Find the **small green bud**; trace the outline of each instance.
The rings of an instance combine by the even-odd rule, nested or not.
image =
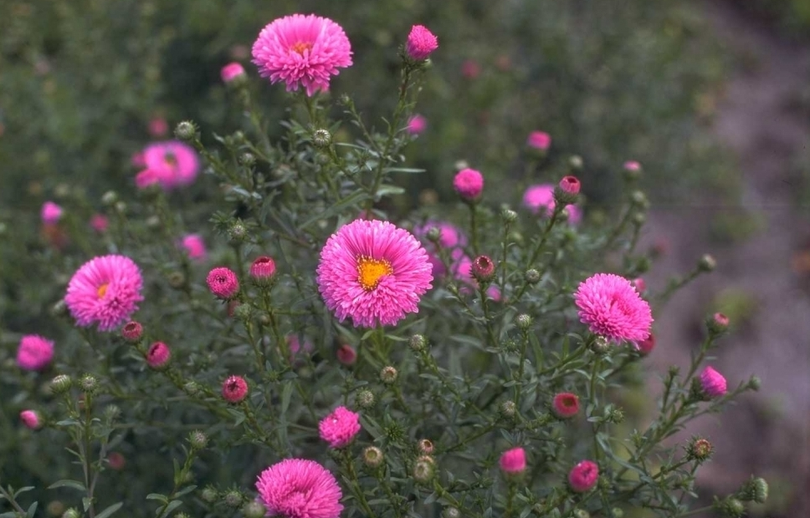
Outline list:
[[[569,159],[569,166],[572,172],[578,172],[582,170],[584,166],[583,160],[580,156],[576,155],[572,155]]]
[[[748,385],[749,389],[756,391],[760,391],[759,390],[761,386],[761,380],[757,376],[753,376],[748,380]]]
[[[624,414],[622,410],[611,406],[610,408],[606,408],[605,415],[604,417],[606,421],[612,423],[617,424],[621,423],[624,419]]]
[[[190,517],[187,513],[183,512],[181,512],[174,515],[174,518],[190,518]]]
[[[189,142],[194,140],[197,136],[198,131],[196,126],[193,122],[189,121],[183,121],[178,124],[175,129],[175,136],[180,140],[185,142]]]
[[[246,518],[263,518],[267,515],[267,510],[264,505],[257,501],[247,503],[243,508],[242,511]]]
[[[192,448],[196,450],[200,450],[205,449],[208,443],[208,438],[204,432],[198,430],[194,430],[189,435],[189,442]]]
[[[499,411],[501,416],[507,419],[511,419],[515,417],[517,410],[516,404],[512,401],[505,401],[500,404]]]
[[[247,236],[247,229],[245,225],[240,221],[235,221],[229,228],[227,232],[230,241],[234,243],[241,243]]]
[[[357,393],[356,399],[356,403],[359,408],[364,409],[368,409],[372,408],[375,404],[375,396],[371,391],[367,390],[362,390]]]
[[[200,388],[198,384],[194,381],[189,381],[183,385],[183,389],[188,396],[193,396],[199,393]]]
[[[431,227],[428,231],[426,235],[427,239],[435,243],[439,241],[441,237],[441,231],[439,228],[435,227]]]
[[[622,509],[617,507],[615,507],[611,509],[611,517],[614,518],[622,518],[624,517],[624,513]]]
[[[398,373],[397,369],[392,366],[386,366],[381,370],[380,374],[380,378],[383,383],[388,384],[392,384],[396,381],[398,377]]]
[[[767,500],[769,492],[769,487],[767,481],[761,478],[754,479],[755,494],[754,501],[758,503],[765,503]]]
[[[410,339],[409,344],[411,349],[416,352],[420,352],[424,351],[427,347],[427,341],[423,335],[419,334],[414,334]]]
[[[518,217],[518,213],[513,210],[509,209],[504,209],[501,213],[501,218],[505,224],[510,224],[516,221]]]
[[[569,220],[570,214],[567,207],[563,206],[563,207],[559,212],[557,216],[557,220],[561,222],[564,222]]]
[[[324,129],[317,129],[313,134],[313,142],[314,146],[321,149],[326,148],[331,144],[332,140],[332,135],[328,130]]]
[[[647,208],[649,204],[646,196],[641,190],[636,190],[631,193],[630,199],[633,204],[639,207],[643,208]]]
[[[117,405],[111,404],[105,408],[104,413],[106,420],[112,421],[116,419],[121,413],[121,409]]]
[[[242,506],[243,501],[243,496],[239,491],[235,490],[230,490],[224,495],[223,499],[226,505],[234,508]]]
[[[67,315],[67,307],[64,300],[59,300],[52,306],[51,311],[51,316],[58,317]]]
[[[245,166],[248,167],[255,165],[256,161],[256,157],[252,153],[246,152],[239,157],[240,163]]]
[[[62,514],[62,518],[81,518],[81,514],[74,508],[70,508]]]
[[[702,257],[698,263],[698,269],[703,272],[709,272],[713,271],[716,267],[716,261],[711,255],[707,254]]]
[[[745,505],[739,500],[732,497],[728,497],[722,500],[718,500],[715,496],[715,500],[713,506],[718,513],[724,518],[742,518],[745,512]]]
[[[118,194],[114,191],[108,191],[103,194],[101,200],[103,205],[108,206],[113,206],[118,200]]]
[[[51,389],[54,394],[61,394],[65,393],[69,391],[72,385],[72,380],[69,375],[61,374],[54,377],[51,383]]]
[[[461,518],[461,513],[459,509],[455,507],[447,507],[443,510],[442,517],[443,518]]]
[[[363,450],[363,460],[366,466],[373,468],[379,467],[383,463],[384,459],[384,455],[382,451],[377,447],[373,446],[369,446]]]
[[[687,448],[687,458],[698,462],[699,463],[709,459],[713,452],[713,446],[707,439],[701,438],[694,438]]]
[[[573,512],[573,517],[576,518],[590,518],[590,514],[587,510],[581,509],[575,509]]]
[[[541,280],[541,276],[538,270],[534,269],[530,269],[525,272],[524,276],[524,280],[529,284],[535,284]]]
[[[217,490],[210,486],[205,488],[201,491],[200,496],[202,500],[208,503],[213,503],[217,501],[219,497]]]
[[[119,201],[115,203],[115,209],[118,213],[123,214],[125,213],[127,209],[127,205],[124,201]]]
[[[602,355],[607,353],[610,349],[610,344],[606,337],[601,336],[597,336],[591,345],[591,350],[596,354]]]
[[[533,323],[533,320],[531,316],[527,314],[521,314],[516,317],[515,322],[516,326],[520,329],[524,331],[530,329]]]
[[[234,310],[234,315],[236,318],[245,322],[250,321],[253,315],[253,308],[251,304],[243,303],[245,304],[239,304]]]
[[[435,474],[435,462],[433,458],[429,456],[420,456],[414,465],[412,474],[417,483],[426,484],[432,480]]]
[[[174,271],[169,273],[167,280],[170,286],[174,289],[181,289],[185,284],[185,277],[183,273],[179,271]]]
[[[79,379],[79,385],[82,391],[88,394],[94,393],[98,387],[98,383],[96,378],[90,374],[86,374]]]

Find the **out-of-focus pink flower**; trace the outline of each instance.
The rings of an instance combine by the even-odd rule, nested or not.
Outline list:
[[[23,410],[20,414],[20,418],[24,425],[28,428],[32,430],[39,430],[42,426],[42,422],[39,413],[33,410]]]
[[[240,63],[236,62],[232,62],[224,66],[221,70],[221,78],[224,83],[228,84],[232,82],[237,79],[241,79],[245,77],[245,71],[243,67]]]
[[[143,152],[146,170],[139,173],[136,177],[136,184],[140,189],[157,182],[166,190],[188,185],[194,182],[200,167],[199,159],[195,150],[187,144],[177,141],[165,141],[163,142],[154,142],[147,146]]]
[[[94,214],[90,220],[90,225],[96,232],[101,233],[105,233],[109,226],[109,220],[105,215],[101,214]]]
[[[462,74],[464,78],[471,79],[475,79],[480,75],[481,71],[481,67],[477,61],[470,59],[468,59],[463,62],[462,67]]]
[[[56,224],[61,218],[63,214],[63,210],[60,206],[53,202],[48,201],[43,204],[41,211],[41,219],[43,223],[48,224]]]
[[[547,217],[551,215],[556,205],[554,198],[554,186],[551,184],[540,184],[530,186],[525,192],[523,198],[523,205],[529,209],[534,214],[539,214],[540,216]],[[581,210],[576,205],[570,204],[565,206],[568,213],[568,222],[574,225],[578,224],[582,218]]]
[[[42,370],[50,364],[53,358],[54,352],[54,341],[48,339],[38,335],[24,335],[20,341],[17,352],[17,364],[22,369],[30,371],[38,371]]]
[[[552,138],[548,133],[540,131],[532,131],[529,135],[527,139],[527,145],[532,148],[542,151],[547,151],[550,147],[552,142]]]
[[[165,118],[161,117],[154,117],[149,121],[149,125],[148,129],[151,136],[155,138],[159,138],[164,136],[168,133],[169,127],[167,122]]]
[[[718,371],[708,365],[702,372],[700,376],[700,382],[704,392],[711,398],[716,398],[724,395],[727,391],[727,381]]]
[[[414,25],[411,30],[407,39],[406,49],[408,54],[411,59],[419,61],[426,59],[434,51],[438,48],[438,39],[432,32],[422,25]]]
[[[183,237],[181,244],[190,259],[200,262],[205,261],[207,255],[207,251],[202,237],[198,234],[190,234]]]
[[[409,118],[407,125],[407,129],[410,134],[414,135],[418,135],[422,133],[427,127],[427,119],[423,116],[419,114],[415,114]]]

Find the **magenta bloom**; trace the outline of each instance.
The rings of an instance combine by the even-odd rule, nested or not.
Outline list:
[[[649,304],[642,299],[628,280],[615,274],[597,273],[581,283],[574,295],[575,301],[579,309],[580,321],[588,325],[592,333],[601,335],[615,342],[627,341],[632,342],[639,342],[648,338],[653,320]]]
[[[206,281],[211,292],[216,296],[221,299],[227,300],[232,298],[239,292],[239,283],[236,274],[228,268],[224,267],[218,267],[211,270],[208,275]]]
[[[461,198],[465,200],[477,200],[481,195],[484,184],[484,180],[482,174],[477,170],[466,168],[456,174],[453,184],[454,188]]]
[[[54,353],[54,342],[38,335],[24,335],[20,341],[17,353],[17,364],[22,369],[30,371],[37,371],[42,370],[49,365],[52,360]]]
[[[240,63],[236,62],[232,62],[224,66],[221,70],[221,78],[223,82],[227,84],[232,82],[238,78],[243,78],[245,75],[245,71],[243,67]]]
[[[244,378],[240,376],[232,375],[223,382],[222,389],[222,397],[228,402],[234,404],[241,402],[247,396],[249,389],[248,385]]]
[[[359,422],[359,414],[352,411],[341,405],[319,422],[319,433],[321,438],[328,443],[333,448],[341,448],[350,444],[361,429]]]
[[[517,447],[506,451],[502,454],[499,461],[499,465],[504,474],[513,475],[519,474],[525,471],[527,465],[525,451],[522,447]]]
[[[407,125],[407,130],[410,134],[414,135],[418,135],[422,133],[427,127],[427,119],[423,116],[419,114],[415,114],[409,118]]]
[[[550,147],[552,141],[551,136],[547,133],[540,131],[534,131],[529,134],[527,141],[527,145],[532,148],[542,151],[547,151]]]
[[[198,234],[191,234],[184,236],[181,242],[181,246],[185,249],[189,258],[195,261],[204,261],[207,256],[207,251],[202,237]]]
[[[430,54],[438,48],[438,42],[437,38],[432,32],[422,25],[414,25],[410,32],[407,40],[406,49],[408,54],[411,59],[419,61],[426,59]]]
[[[48,224],[54,224],[58,222],[61,218],[63,214],[63,209],[58,205],[50,201],[48,201],[43,204],[41,211],[41,219],[43,223]]]
[[[554,186],[550,184],[539,184],[530,186],[525,192],[523,198],[523,205],[529,209],[534,214],[538,214],[544,217],[550,216],[556,205],[554,198]],[[570,204],[566,206],[568,213],[568,221],[573,224],[579,223],[582,217],[581,210],[576,205]]]
[[[700,376],[700,381],[704,392],[711,398],[716,398],[724,395],[727,391],[727,383],[725,378],[720,373],[708,365],[702,372]]]
[[[432,287],[431,265],[425,250],[412,234],[386,221],[355,220],[341,228],[329,238],[321,252],[317,275],[319,289],[327,306],[341,322],[350,317],[355,327],[373,327],[379,325],[394,325],[410,313],[418,313],[418,303],[422,295]]]
[[[167,365],[171,358],[171,354],[170,350],[166,344],[162,342],[154,342],[147,351],[146,360],[150,368],[155,369],[160,369]]]
[[[136,177],[136,183],[139,188],[143,188],[154,183],[159,183],[165,191],[191,184],[197,176],[200,166],[198,155],[189,145],[178,141],[166,141],[164,142],[154,142],[145,148],[143,155],[146,166],[146,170],[139,173]]]
[[[313,15],[294,14],[273,21],[262,29],[252,48],[253,63],[257,65],[261,76],[270,78],[271,83],[286,82],[286,91],[297,91],[302,85],[309,97],[319,90],[328,92],[330,76],[339,74],[338,68],[352,66],[352,54],[350,42],[341,26],[329,19]]]
[[[343,509],[341,502],[342,493],[335,477],[326,469],[315,461],[300,459],[285,459],[269,467],[259,475],[256,486],[260,500],[268,510],[271,516],[279,515],[285,518],[338,518]]]
[[[255,259],[250,268],[250,274],[256,281],[267,281],[273,278],[276,271],[276,266],[274,260],[268,256],[261,256]]]
[[[570,418],[578,414],[579,409],[579,399],[574,393],[559,393],[554,396],[552,409],[555,415],[562,419]]]
[[[40,429],[42,425],[40,416],[37,411],[31,410],[23,410],[20,414],[20,418],[24,425],[28,428],[32,430],[36,430]]]
[[[581,187],[581,183],[577,177],[569,175],[564,177],[563,177],[559,184],[560,189],[564,192],[571,195],[575,195],[579,193]]]
[[[109,226],[109,222],[108,218],[104,215],[100,214],[94,214],[90,220],[90,225],[95,231],[99,233],[105,233]]]
[[[626,161],[623,165],[624,169],[631,172],[637,172],[641,170],[641,165],[639,162],[635,161]]]
[[[67,287],[67,293],[64,300],[70,312],[79,326],[86,327],[96,323],[100,331],[108,331],[117,327],[127,320],[138,308],[138,302],[143,300],[142,292],[143,282],[140,269],[130,258],[119,255],[98,256],[87,262],[73,275]]]
[[[569,473],[568,479],[571,489],[576,492],[581,493],[588,491],[595,486],[598,480],[599,472],[597,464],[588,460],[584,460],[573,467]]]
[[[336,352],[336,356],[339,362],[344,365],[350,366],[355,364],[357,359],[357,352],[352,346],[347,344],[342,344]]]

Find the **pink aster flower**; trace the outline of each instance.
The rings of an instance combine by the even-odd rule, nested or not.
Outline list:
[[[54,342],[38,335],[24,335],[20,341],[17,353],[17,364],[22,369],[30,371],[38,371],[42,370],[49,365],[53,358],[54,352]]]
[[[333,448],[341,448],[350,444],[361,429],[359,422],[359,414],[352,411],[341,405],[319,422],[319,433],[321,438],[328,443]]]
[[[641,165],[639,162],[635,161],[626,161],[623,165],[624,169],[631,172],[637,172],[641,170]]]
[[[142,292],[143,282],[140,269],[130,258],[119,255],[98,256],[87,262],[73,275],[67,287],[67,293],[64,300],[69,310],[79,326],[86,327],[96,323],[100,331],[108,331],[114,329],[127,320],[138,308],[138,302],[143,300]]]
[[[419,299],[432,285],[431,265],[425,250],[412,234],[386,221],[355,220],[341,228],[329,238],[321,252],[317,275],[319,289],[327,306],[342,323],[349,316],[355,326],[370,327],[396,324],[408,314],[418,312]]]
[[[142,184],[148,185],[157,182],[166,190],[170,190],[174,188],[191,184],[197,176],[200,166],[198,155],[193,148],[186,144],[178,141],[153,142],[146,147],[143,153],[147,171],[151,171],[151,174],[143,171],[135,178],[140,189]]]
[[[266,507],[270,515],[279,515],[285,518],[338,518],[343,509],[341,502],[342,493],[337,481],[329,471],[315,461],[300,459],[285,459],[269,467],[259,475],[256,486],[261,503]]]
[[[525,192],[523,198],[523,205],[529,209],[534,214],[538,214],[544,217],[550,216],[556,205],[554,198],[554,186],[551,184],[539,184],[530,186]],[[566,206],[568,213],[568,221],[572,224],[576,224],[580,222],[582,218],[581,210],[576,205],[570,204]]]
[[[336,352],[336,356],[339,362],[344,365],[350,366],[355,364],[357,360],[357,352],[353,346],[346,344],[342,344]]]
[[[233,62],[224,66],[221,70],[221,78],[224,83],[228,84],[233,82],[234,80],[244,78],[245,74],[245,70],[241,64],[237,62]]]
[[[207,252],[203,238],[198,234],[187,234],[181,241],[181,246],[186,252],[189,258],[195,261],[201,262],[206,260]]]
[[[436,228],[440,231],[439,239],[437,243],[440,247],[448,250],[450,257],[453,261],[459,260],[463,255],[463,248],[467,243],[466,237],[460,229],[451,223],[444,221],[427,221],[425,224],[414,227],[414,235],[420,238],[423,242],[427,241],[426,237],[431,228]],[[426,246],[433,269],[432,271],[434,278],[445,274],[445,268],[439,256],[436,244],[428,243]]]
[[[419,61],[426,59],[430,54],[438,48],[438,42],[437,38],[432,32],[422,25],[413,25],[407,40],[406,49],[408,54],[411,59]]]
[[[142,190],[154,185],[158,184],[160,180],[157,172],[149,169],[145,169],[136,174],[135,181],[136,187]]]
[[[555,415],[562,419],[570,418],[578,414],[579,408],[579,399],[574,393],[559,393],[554,396],[553,401],[552,409]]]
[[[162,137],[168,133],[169,127],[167,121],[162,117],[153,117],[149,122],[148,131],[151,136],[157,138]]]
[[[224,399],[228,402],[234,404],[241,402],[247,396],[249,389],[248,385],[244,378],[240,376],[232,375],[226,379],[223,383],[221,392]]]
[[[422,133],[427,127],[427,119],[423,116],[419,114],[415,114],[409,118],[407,125],[407,130],[410,134],[414,135],[418,135]]]
[[[33,410],[23,410],[20,414],[20,418],[24,425],[28,428],[32,430],[37,430],[41,428],[42,424],[41,419],[39,413]]]
[[[352,66],[352,54],[350,42],[340,25],[329,19],[313,15],[294,14],[273,21],[262,29],[252,48],[253,63],[257,65],[261,76],[270,78],[271,83],[285,81],[287,91],[297,91],[302,85],[309,97],[319,90],[328,92],[330,76],[339,74],[338,68]]]
[[[534,149],[542,151],[547,151],[550,147],[552,141],[551,136],[547,133],[540,131],[534,131],[529,134],[527,141],[527,146]]]
[[[274,260],[268,256],[261,256],[254,260],[250,268],[250,274],[253,279],[261,283],[271,280],[275,274],[276,270],[276,266]]]
[[[456,191],[462,199],[470,201],[477,200],[481,195],[484,184],[484,179],[482,175],[479,171],[470,168],[466,168],[457,173],[454,178],[453,185]]]
[[[291,358],[295,357],[300,353],[311,353],[313,350],[313,344],[305,338],[302,343],[297,334],[290,334],[286,336],[287,347]]]
[[[581,283],[574,295],[581,322],[588,325],[592,333],[601,335],[615,342],[627,341],[632,342],[639,342],[648,338],[653,320],[649,304],[642,299],[628,280],[615,274],[597,273]]]
[[[48,201],[43,204],[41,211],[41,219],[43,223],[48,224],[54,224],[58,222],[61,218],[63,214],[63,210],[60,206],[53,202]]]
[[[90,220],[90,225],[96,232],[101,233],[105,233],[109,226],[109,222],[108,218],[104,215],[100,214],[94,214]]]
[[[500,469],[507,475],[516,475],[524,472],[527,466],[525,451],[522,447],[517,447],[506,451],[502,454],[499,460]]]
[[[208,275],[206,281],[211,292],[216,296],[221,299],[227,300],[232,298],[239,292],[239,283],[236,274],[228,268],[224,267],[218,267],[211,270]]]
[[[597,464],[588,460],[584,460],[573,467],[569,473],[568,479],[571,489],[576,492],[581,493],[588,491],[595,486],[598,480],[599,472]]]
[[[702,372],[700,376],[700,382],[704,392],[711,398],[716,398],[724,395],[727,391],[727,381],[720,373],[708,365]]]
[[[149,348],[146,355],[146,361],[150,368],[158,370],[161,369],[167,365],[171,358],[171,352],[168,346],[162,342],[155,342]]]

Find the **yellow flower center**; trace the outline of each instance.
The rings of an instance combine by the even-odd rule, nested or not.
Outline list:
[[[371,291],[376,288],[380,280],[383,276],[392,274],[393,270],[390,263],[385,260],[377,260],[364,256],[360,256],[357,262],[358,280],[365,291]]]
[[[100,299],[104,297],[108,289],[109,284],[105,283],[100,286],[97,291],[98,298]]]
[[[313,47],[313,43],[300,41],[289,47],[294,51],[303,56],[305,50],[311,50]]]

